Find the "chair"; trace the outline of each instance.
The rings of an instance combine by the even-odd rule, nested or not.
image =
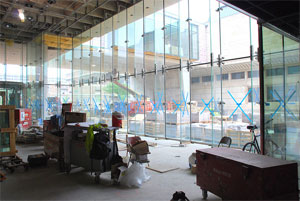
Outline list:
[[[150,154],[147,142],[146,141],[142,141],[140,137],[136,136],[134,137],[127,137],[127,152],[130,154],[129,159],[129,163],[132,162],[132,163],[135,161],[141,163],[149,163],[149,161],[147,157],[148,154]]]
[[[232,140],[230,137],[225,136],[223,137],[222,137],[219,143],[218,147],[221,147],[219,146],[224,147],[228,147],[229,148],[231,144]]]

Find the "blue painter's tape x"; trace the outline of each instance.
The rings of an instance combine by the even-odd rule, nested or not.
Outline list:
[[[210,112],[212,115],[213,116],[215,116],[213,111],[211,110],[209,106],[210,104],[214,99],[214,97],[212,97],[207,104],[203,99],[201,99],[202,101],[205,105],[204,109],[202,110],[200,114],[201,114],[205,111],[206,107]]]
[[[229,91],[227,91],[236,104],[237,106],[236,108],[229,117],[230,118],[232,117],[235,112],[236,112],[239,107],[240,109],[244,114],[246,117],[250,122],[251,124],[253,121],[251,119],[245,112],[242,108],[241,105],[246,98],[249,94],[251,91],[252,89],[252,87],[244,97],[240,103],[239,104]]]

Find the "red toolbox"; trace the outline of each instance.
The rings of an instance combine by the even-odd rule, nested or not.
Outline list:
[[[31,109],[23,108],[19,108],[15,109],[15,120],[16,124],[21,124],[24,129],[27,129],[31,127],[32,125],[32,111]]]
[[[229,148],[211,148],[207,149],[197,150],[196,156],[197,164],[197,184],[202,190],[202,194],[205,199],[207,196],[207,191],[211,192],[225,200],[299,200],[297,163],[289,161],[280,160],[266,156],[255,154]]]

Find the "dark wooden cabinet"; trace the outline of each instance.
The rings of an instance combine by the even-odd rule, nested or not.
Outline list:
[[[280,160],[266,156],[245,152],[229,148],[211,148],[207,149],[197,150],[196,156],[197,162],[197,184],[202,190],[204,199],[207,195],[207,191],[211,192],[225,200],[299,200],[298,183],[298,178],[297,163],[289,161]]]

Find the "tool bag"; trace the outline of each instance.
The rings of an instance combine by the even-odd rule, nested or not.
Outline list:
[[[176,191],[173,195],[172,199],[170,200],[173,201],[189,201],[189,199],[188,199],[183,191]]]
[[[94,135],[94,138],[92,148],[90,152],[91,166],[92,169],[93,167],[93,160],[102,160],[103,164],[103,168],[105,172],[106,170],[106,165],[105,158],[106,160],[109,156],[110,151],[111,153],[110,145],[111,141],[110,143],[109,132],[105,129],[101,129],[99,132]]]
[[[117,142],[116,138],[116,134],[114,132],[113,139],[114,143],[113,150],[113,155],[111,163],[111,179],[118,179],[120,174],[120,170],[117,168],[121,166],[126,166],[127,168],[127,164],[122,162],[124,161],[123,160],[121,156],[119,155]]]

